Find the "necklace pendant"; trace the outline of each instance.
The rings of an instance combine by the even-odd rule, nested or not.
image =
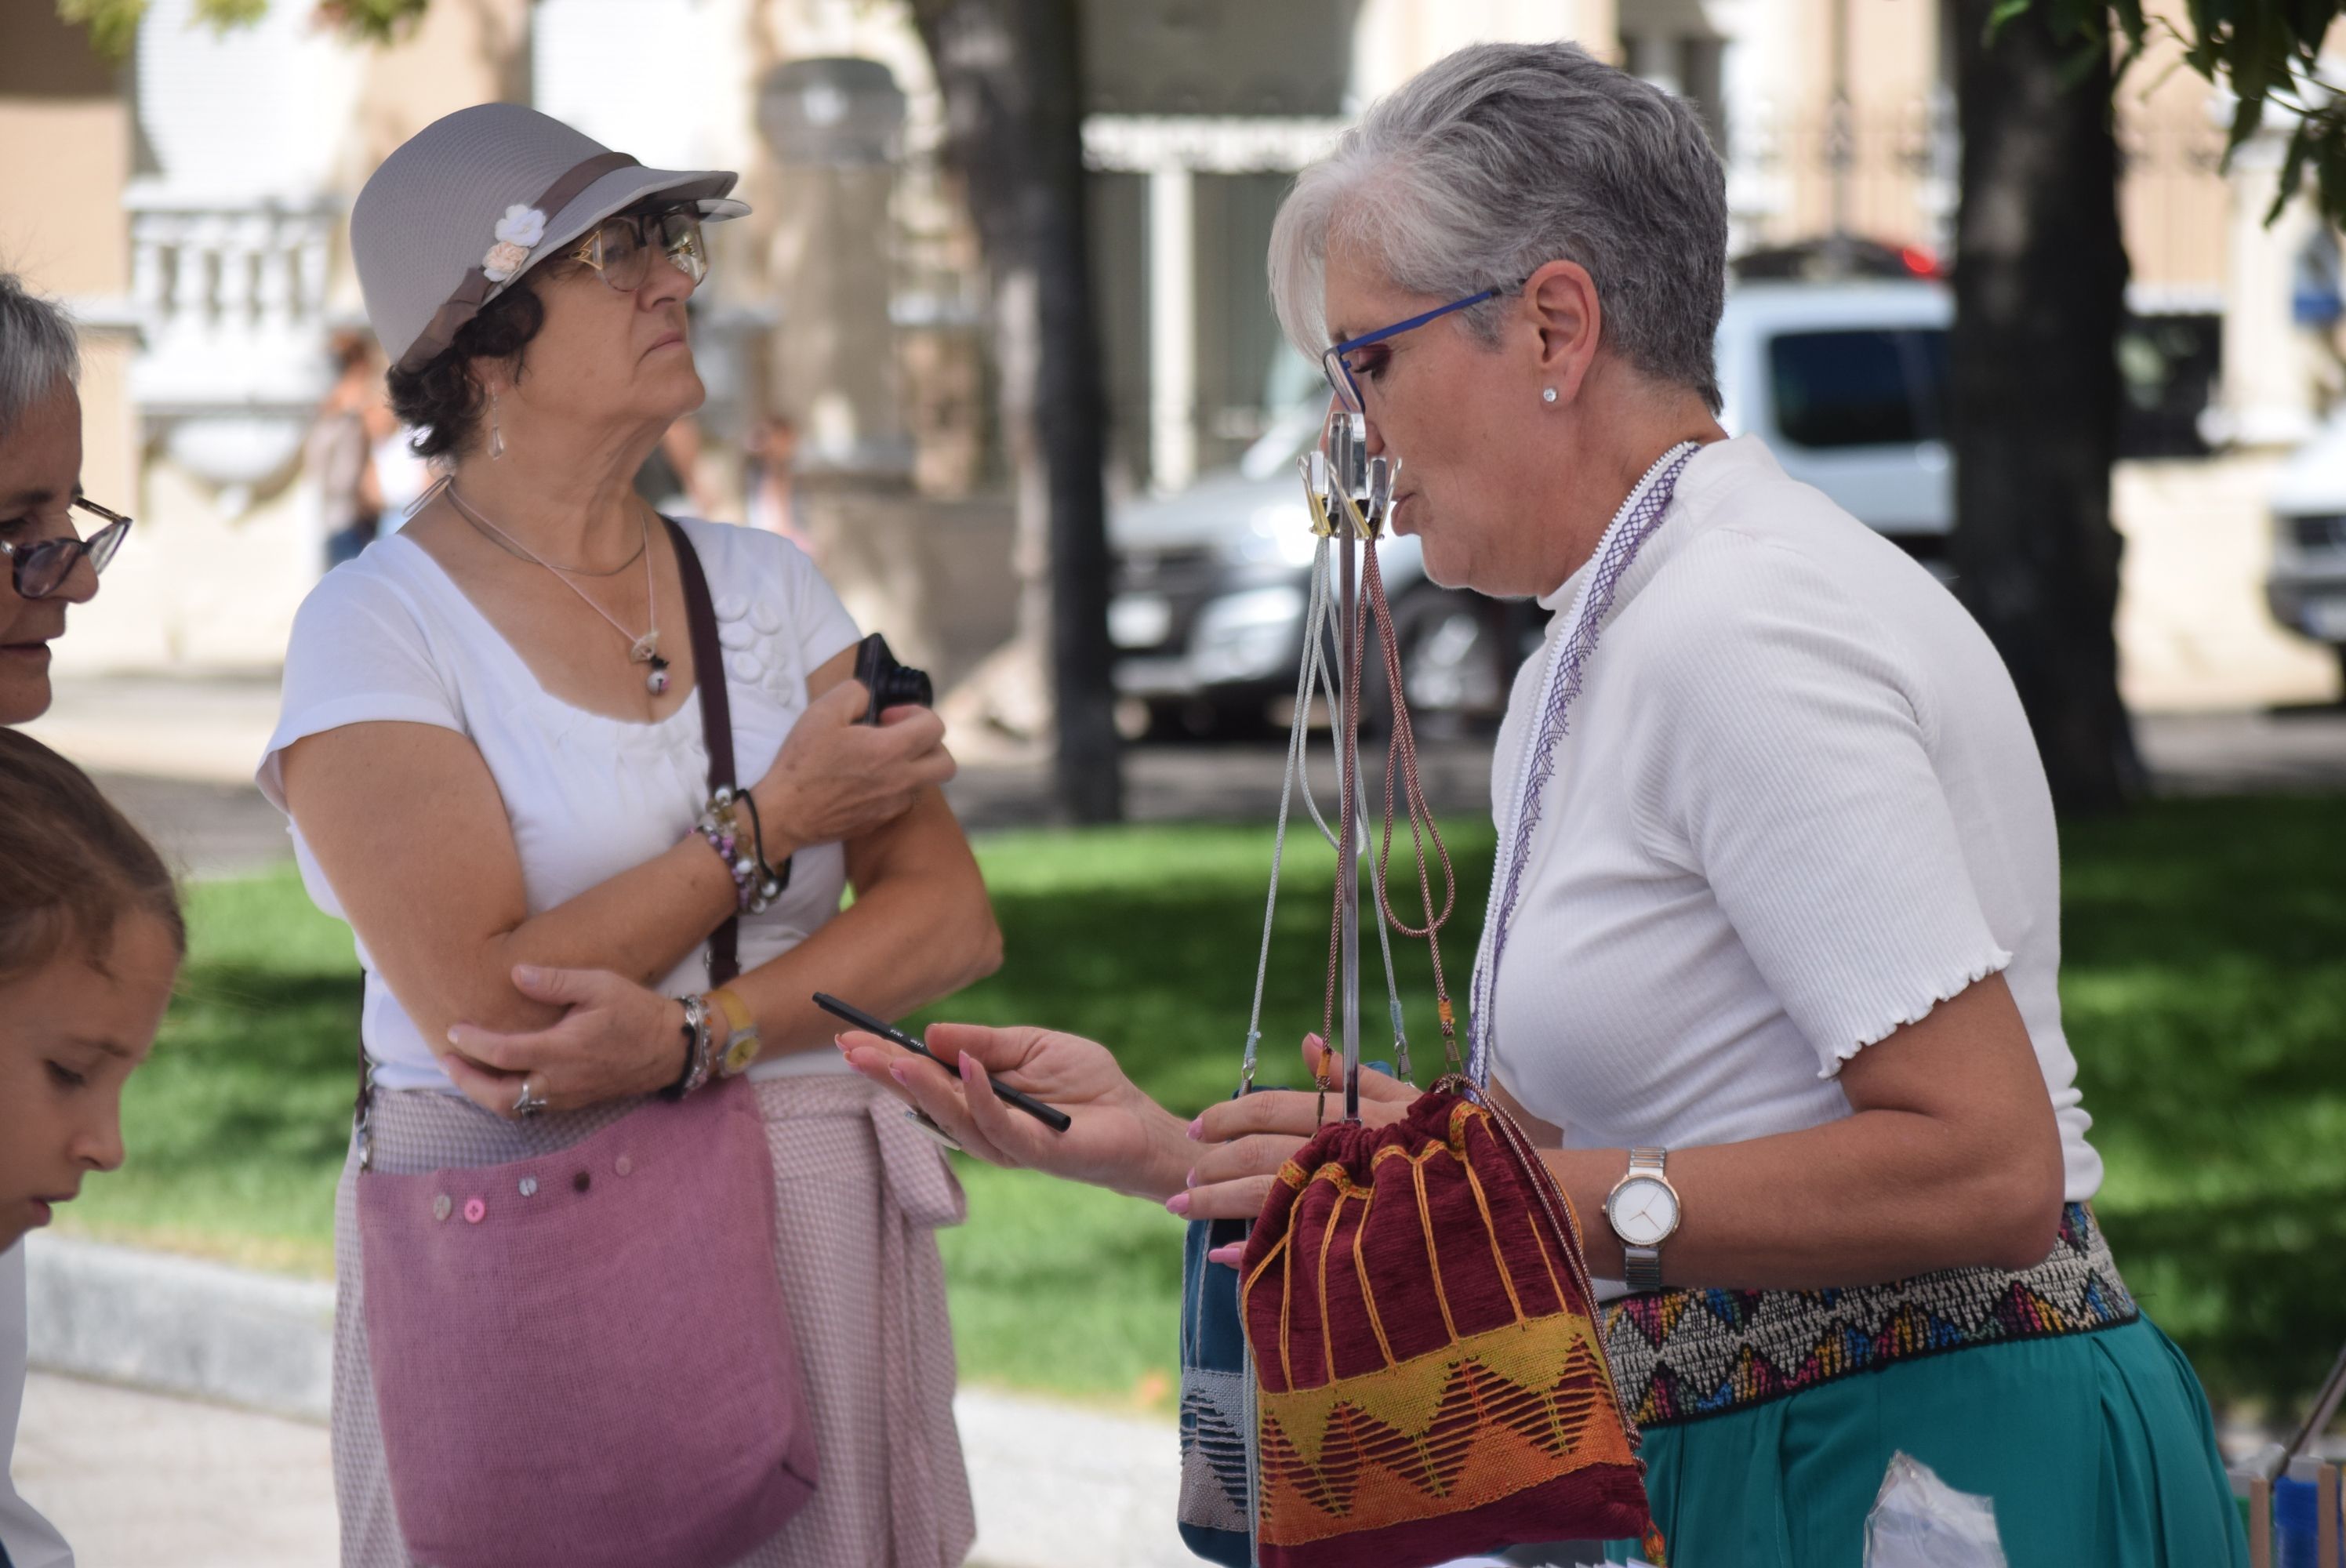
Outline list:
[[[632,662],[640,663],[662,664],[658,655],[658,633],[654,629],[635,639],[630,647],[629,656]]]
[[[653,654],[649,658],[650,669],[646,678],[647,688],[655,697],[664,695],[669,687],[668,662]]]

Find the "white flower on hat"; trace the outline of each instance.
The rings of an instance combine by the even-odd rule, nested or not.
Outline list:
[[[546,219],[544,212],[521,203],[509,206],[495,229],[495,242],[484,255],[482,267],[484,275],[491,282],[505,282],[528,264],[532,250],[544,237]]]
[[[544,237],[547,216],[536,209],[520,203],[507,207],[503,218],[495,226],[495,238],[526,249],[535,248]]]

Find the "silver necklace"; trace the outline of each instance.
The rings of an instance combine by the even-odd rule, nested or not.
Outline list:
[[[469,522],[491,535],[513,553],[549,571],[628,642],[630,662],[649,666],[645,683],[648,690],[657,697],[669,687],[668,661],[659,656],[654,579],[648,555],[648,525],[638,514],[642,538],[638,553],[645,561],[648,631],[638,636],[571,580],[571,573],[545,560],[477,512],[463,499],[451,482],[445,492],[452,504]]]

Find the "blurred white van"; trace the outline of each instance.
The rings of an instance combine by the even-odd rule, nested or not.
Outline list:
[[[2346,675],[2346,413],[2334,419],[2288,460],[2277,476],[2270,499],[2273,550],[2265,590],[2271,613],[2281,625],[2335,649]]]
[[[1716,343],[1726,429],[1762,435],[1789,474],[1820,487],[1855,516],[1902,545],[1943,576],[1953,511],[1943,403],[1952,301],[1944,284],[1925,278],[1869,277],[1823,281],[1743,281],[1730,288]],[[1118,691],[1195,728],[1254,718],[1294,688],[1311,545],[1292,460],[1316,439],[1326,400],[1314,376],[1313,388],[1235,467],[1209,474],[1179,494],[1120,506],[1109,520],[1117,575],[1109,616]],[[1502,710],[1513,675],[1545,619],[1530,605],[1505,605],[1427,580],[1415,537],[1394,537],[1381,551],[1413,711],[1429,718],[1489,718]]]

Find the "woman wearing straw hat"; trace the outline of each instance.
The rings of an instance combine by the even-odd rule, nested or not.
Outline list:
[[[1728,239],[1722,168],[1691,107],[1568,45],[1483,45],[1446,57],[1374,107],[1290,191],[1272,231],[1270,283],[1290,341],[1322,358],[1335,397],[1397,461],[1395,528],[1420,535],[1431,575],[1550,609],[1550,633],[1516,679],[1493,773],[1500,854],[1474,996],[1474,1054],[1522,1113],[1581,1220],[1617,1381],[1644,1426],[1649,1493],[1675,1568],[1853,1568],[1892,1452],[1913,1454],[1959,1490],[1992,1495],[2008,1560],[2033,1568],[2179,1568],[2246,1557],[2203,1394],[2184,1358],[2137,1309],[2087,1206],[2102,1179],[2060,1014],[2056,826],[2044,774],[2012,681],[1979,626],[1915,562],[1782,470],[1755,437],[1725,438],[1713,359]],[[1250,1217],[1314,1122],[1312,1095],[1261,1093],[1212,1106],[1188,1127],[1134,1091],[1104,1050],[1066,1035],[945,1026],[931,1041],[979,1089],[988,1069],[1073,1114],[1055,1135],[868,1035],[847,1040],[859,1068],[900,1086],[974,1153],[1160,1197],[1190,1218]],[[1410,1091],[1367,1074],[1363,1116],[1394,1120]]]
[[[423,1373],[381,1355],[356,1228],[362,1179],[500,1166],[578,1144],[667,1095],[685,1102],[744,1072],[772,1155],[774,1255],[820,1467],[812,1499],[742,1563],[958,1563],[974,1532],[950,1404],[954,1375],[933,1227],[961,1218],[960,1195],[935,1148],[839,1062],[809,993],[828,987],[899,1013],[953,992],[997,964],[1000,941],[974,859],[937,787],[954,771],[932,713],[893,708],[872,725],[851,667],[859,632],[811,561],[774,535],[686,520],[675,534],[635,495],[630,480],[669,424],[701,403],[685,305],[709,267],[700,225],[743,213],[730,172],[652,170],[526,107],[486,104],[435,121],[383,162],[352,209],[352,246],[398,412],[445,477],[408,526],[324,578],[301,609],[287,655],[283,713],[259,780],[287,814],[312,898],[352,925],[366,976],[362,1035],[373,1092],[337,1207],[339,1315],[332,1435],[346,1564],[405,1564],[422,1520],[403,1516],[392,1382]],[[453,1226],[550,1211],[535,1178],[436,1209]],[[682,1351],[699,1345],[727,1302],[665,1302],[658,1339]],[[705,723],[733,749],[740,795],[714,794]],[[608,1475],[577,1479],[603,1506],[643,1455],[611,1451]],[[739,980],[711,989],[712,939],[738,948]],[[704,578],[715,632],[701,649],[691,593]],[[699,1492],[626,1503],[691,1516]],[[523,1547],[475,1542],[489,1561],[530,1561]],[[719,683],[731,722],[714,728],[706,684]],[[704,1411],[653,1409],[647,1417],[688,1428]],[[485,1304],[447,1301],[452,1322]]]

